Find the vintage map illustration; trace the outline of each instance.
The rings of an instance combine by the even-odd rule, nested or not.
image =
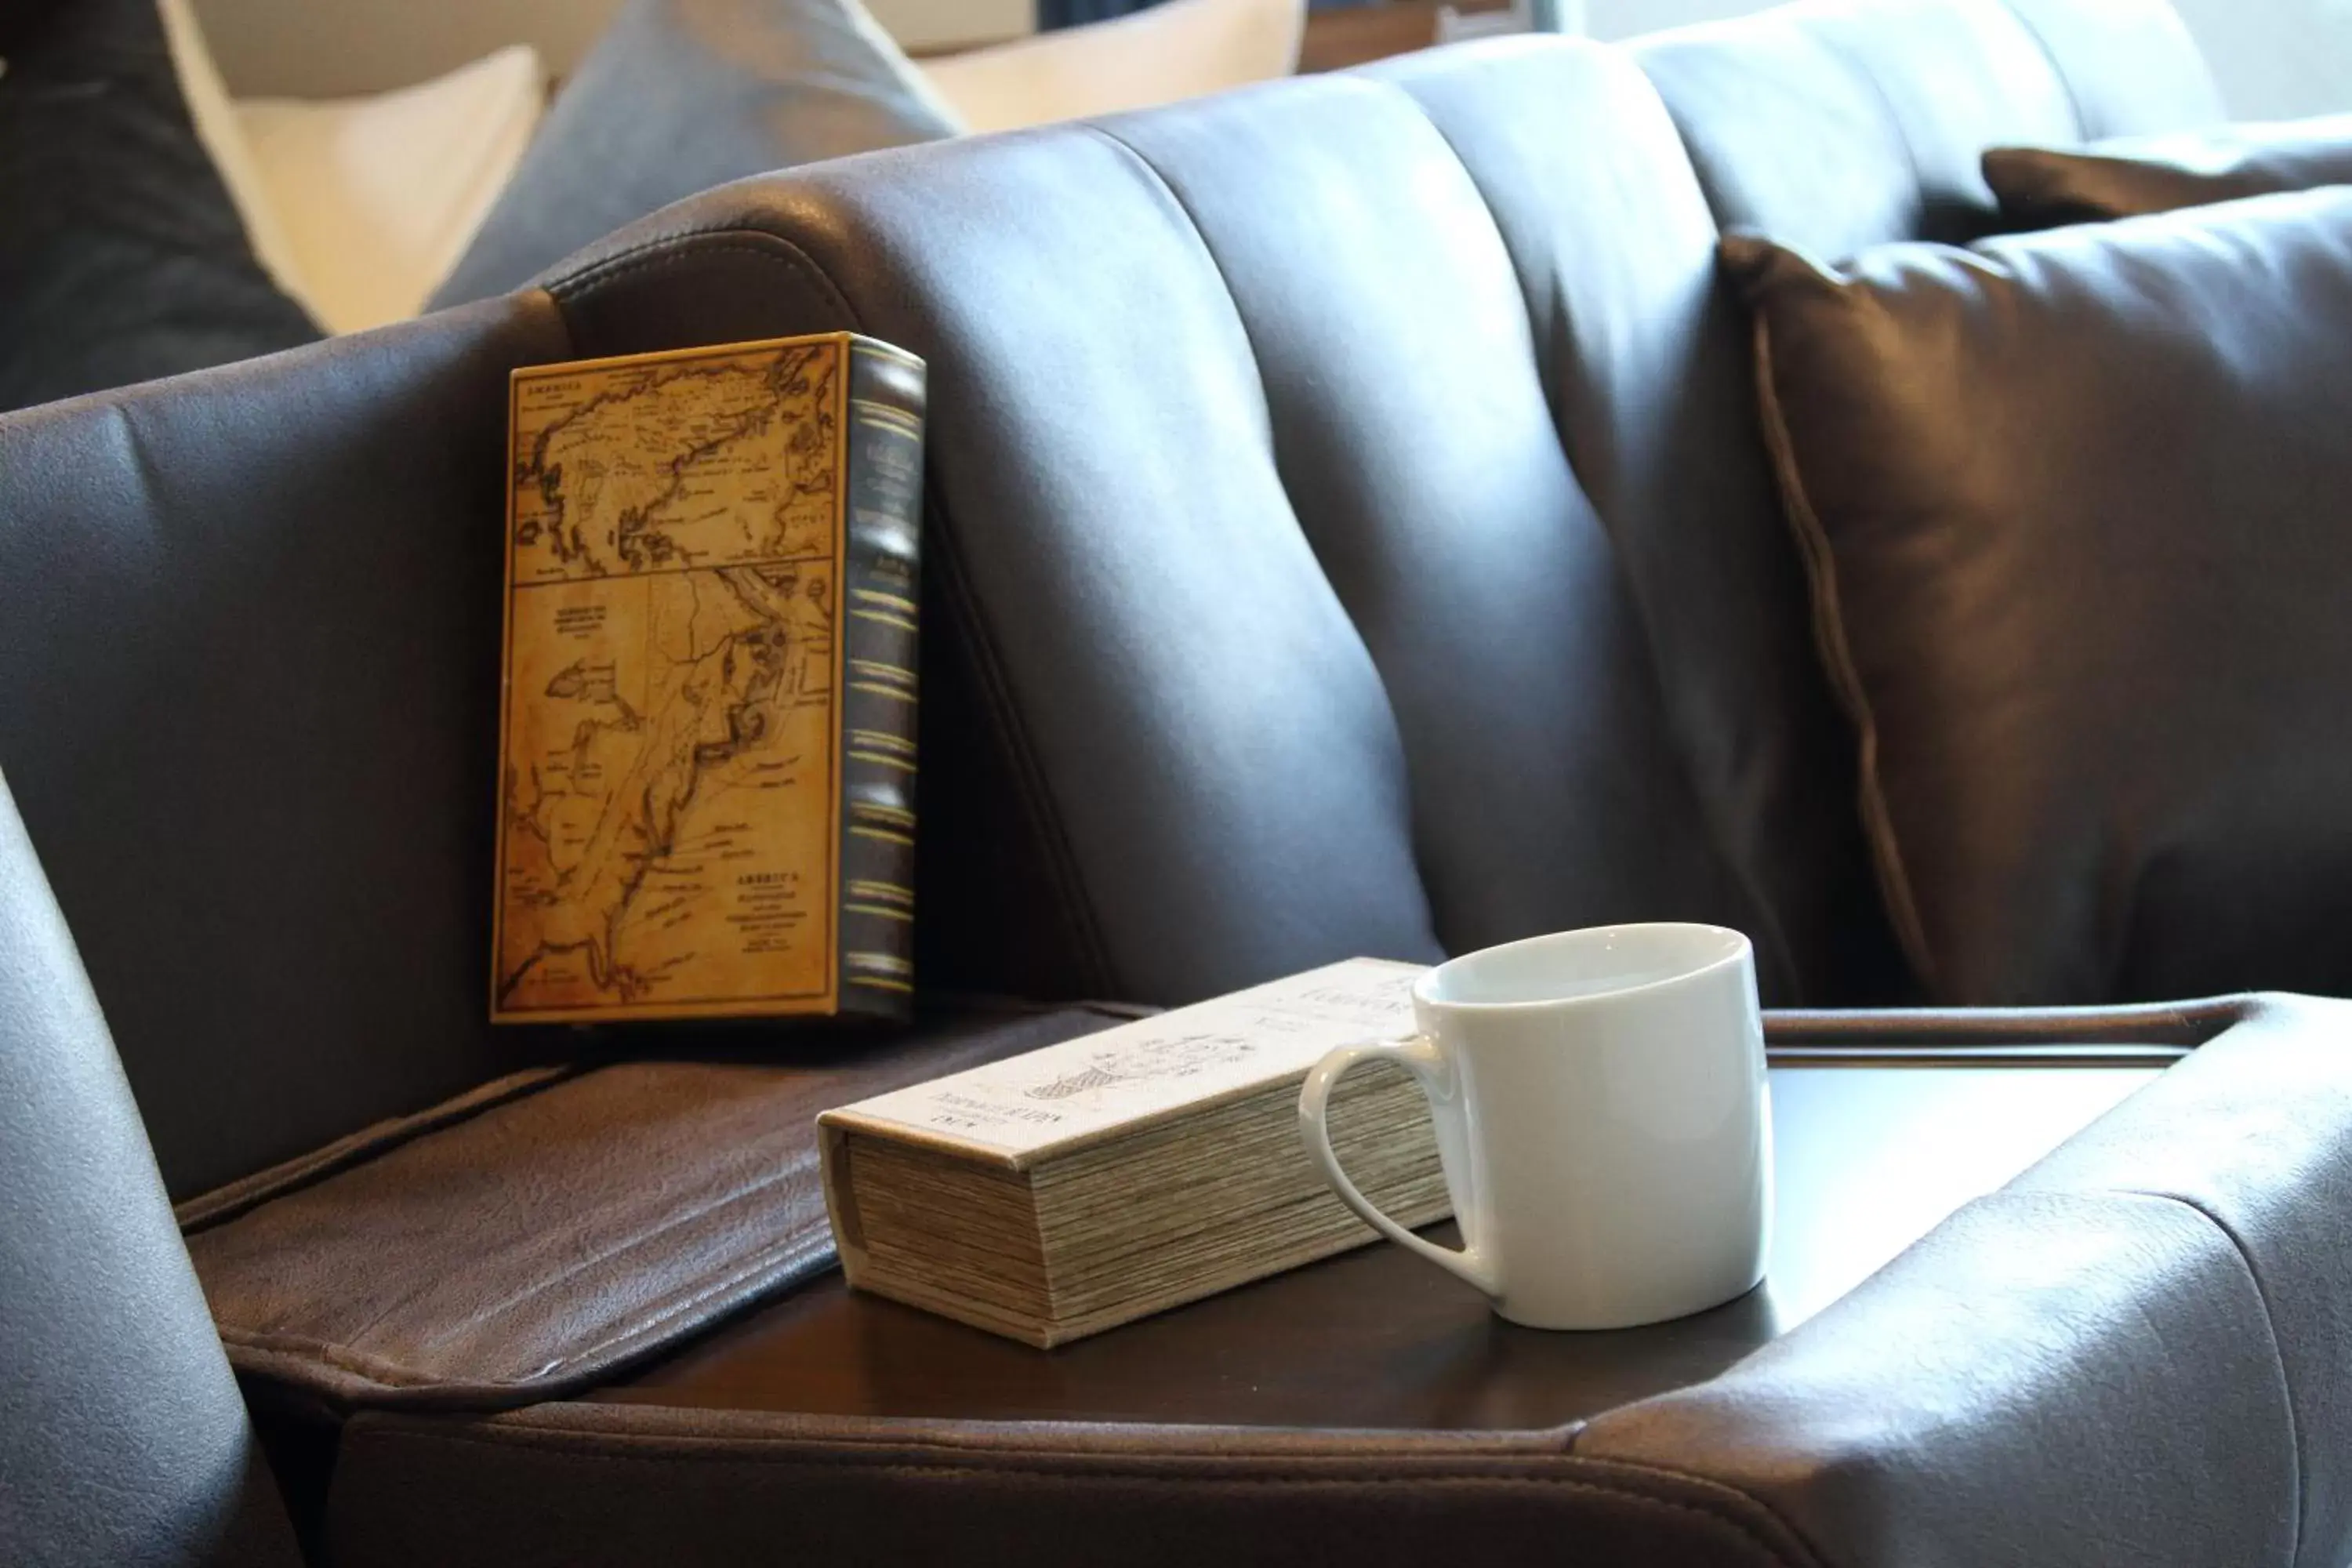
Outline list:
[[[651,1016],[822,1000],[831,994],[835,797],[834,746],[844,344],[817,341],[522,373],[516,377],[495,1010],[499,1016]]]

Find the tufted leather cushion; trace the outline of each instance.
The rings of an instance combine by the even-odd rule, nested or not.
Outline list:
[[[102,1017],[3,783],[0,786],[0,1560],[21,1568],[137,1563],[251,1568],[296,1563],[292,1537],[169,1209]]]
[[[1547,929],[1645,915],[1716,919],[1757,931],[1772,995],[1850,996],[1885,973],[1843,962],[1877,933],[1829,713],[1747,417],[1738,345],[1710,293],[1711,227],[1665,117],[1622,54],[1555,38],[1454,51],[1384,79],[1307,79],[1118,120],[852,160],[715,193],[612,239],[550,284],[577,331],[613,353],[669,342],[855,325],[923,353],[934,374],[924,752],[924,971],[933,981],[1176,1003],[1357,952],[1416,958]]]
[[[1447,50],[1358,79],[1301,80],[1108,123],[868,154],[701,195],[585,253],[538,291],[215,374],[0,420],[0,753],[113,1022],[173,1190],[189,1194],[538,1060],[546,1047],[483,1025],[483,797],[494,742],[495,562],[504,377],[515,364],[856,325],[927,352],[936,370],[924,726],[921,964],[928,985],[1178,1001],[1359,951],[1418,956],[1559,925],[1661,914],[1749,929],[1773,1001],[1858,1002],[1901,984],[1853,811],[1853,763],[1809,644],[1804,596],[1759,453],[1741,331],[1712,285],[1713,228],[1702,187],[1654,90],[1622,52],[1550,38]],[[1801,96],[1759,144],[1812,135]]]
[[[2352,114],[2287,122],[2236,125],[2209,131],[2101,142],[2077,151],[2029,147],[1992,147],[1982,157],[1983,173],[2006,215],[2018,227],[2103,221],[2203,204],[2352,183]]]
[[[1966,240],[1996,230],[2000,220],[1978,163],[1984,147],[2005,142],[2069,143],[2084,139],[2171,131],[2220,121],[2221,102],[2193,44],[2165,0],[1934,0],[1899,5],[1803,0],[1731,21],[1670,32],[1633,47],[1673,115],[1720,226],[1758,229],[1829,258],[1898,239]]]
[[[2005,0],[2006,7],[2024,24],[2059,72],[2084,138],[2102,138],[2157,132],[2193,124],[2219,124],[2226,117],[2219,89],[2193,35],[2169,0]]]
[[[1803,585],[1757,437],[1743,311],[1717,286],[1714,225],[1654,91],[1621,57],[1517,44],[1406,56],[1367,71],[1408,91],[1460,159],[1491,210],[1529,310],[1555,431],[1614,552],[1652,654],[1664,718],[1709,828],[1747,896],[1749,923],[1778,999],[1882,996],[1894,965],[1853,816],[1842,727],[1809,645]],[[1609,243],[1593,244],[1594,223],[1606,221]]]
[[[2352,986],[2352,532],[2344,526],[2352,470],[2341,415],[2351,403],[2352,191],[2331,190],[1949,249],[1909,245],[1868,251],[1841,275],[1760,240],[1729,241],[1726,254],[1758,310],[1759,373],[1789,505],[1811,562],[1822,643],[1861,728],[1865,810],[1896,926],[1932,995],[1949,1004],[2067,1003],[2272,986],[2340,994]]]

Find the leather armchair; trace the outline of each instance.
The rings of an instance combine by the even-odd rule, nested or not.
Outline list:
[[[181,1241],[99,1007],[3,783],[0,786],[0,1561],[32,1568],[131,1563],[274,1568],[297,1563],[293,1535]]]

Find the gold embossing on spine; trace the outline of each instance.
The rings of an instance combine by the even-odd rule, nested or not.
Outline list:
[[[882,344],[853,341],[846,419],[848,454],[845,518],[843,714],[844,800],[841,995],[844,1008],[905,1016],[914,991],[913,942],[919,659],[919,554],[925,382],[921,362]]]

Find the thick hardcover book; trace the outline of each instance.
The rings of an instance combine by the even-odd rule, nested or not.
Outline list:
[[[1333,1047],[1410,1033],[1412,965],[1359,958],[824,1112],[819,1119],[824,1180],[837,1247],[850,1284],[1041,1347],[1051,1347],[1377,1239],[1328,1189],[1300,1146],[1297,1106],[1304,1074]],[[1332,1138],[1344,1165],[1371,1200],[1409,1226],[1443,1219],[1451,1210],[1431,1120],[1417,1085],[1393,1065],[1375,1061],[1348,1074],[1331,1102]]]
[[[911,1005],[918,573],[925,369],[913,355],[846,333],[523,368],[513,373],[492,1016],[504,1023],[807,1015],[906,1016]]]

